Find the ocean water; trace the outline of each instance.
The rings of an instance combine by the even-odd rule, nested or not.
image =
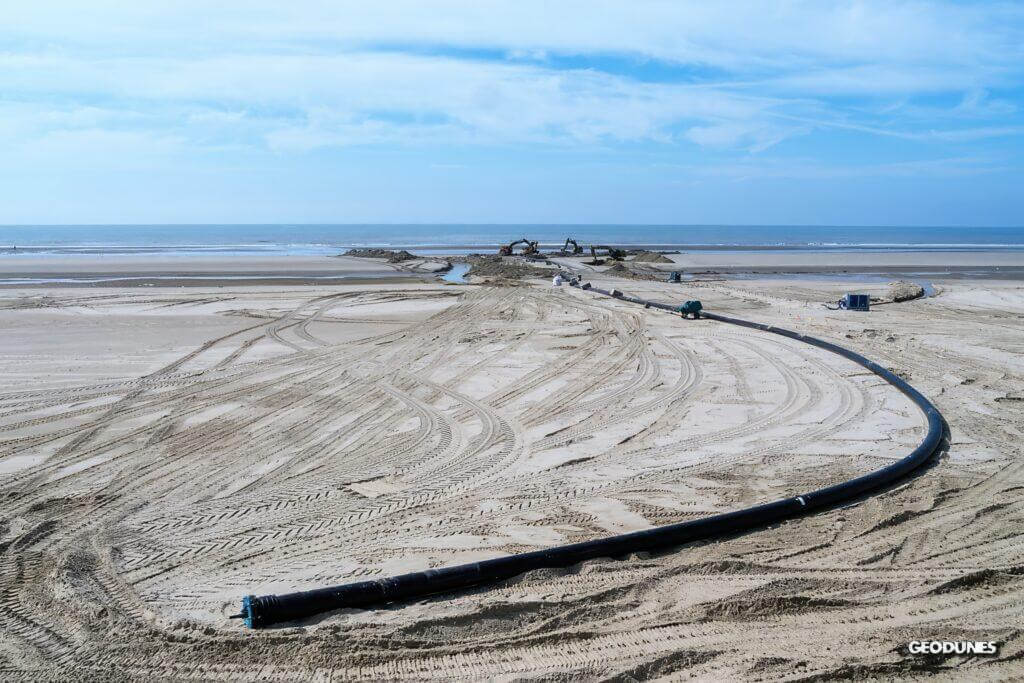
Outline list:
[[[442,254],[453,254],[492,250],[498,245],[525,237],[540,241],[543,248],[557,248],[570,236],[582,245],[597,244],[674,249],[744,250],[751,249],[791,249],[828,251],[921,249],[945,251],[996,250],[1024,250],[1024,228],[987,227],[728,226],[696,225],[428,225],[160,225],[0,226],[0,257],[92,255],[221,255],[334,255],[348,248],[368,246],[402,248]]]

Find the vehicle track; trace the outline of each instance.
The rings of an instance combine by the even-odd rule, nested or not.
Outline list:
[[[0,677],[158,678],[373,679],[699,676],[773,679],[845,675],[838,657],[815,646],[822,634],[850,645],[867,676],[891,677],[890,664],[913,662],[893,649],[913,637],[944,634],[1004,640],[1004,658],[989,665],[994,677],[1018,673],[1023,553],[1017,534],[1024,480],[1019,445],[1000,441],[1001,458],[946,462],[914,483],[853,506],[678,553],[534,572],[496,587],[372,614],[334,614],[300,632],[240,633],[226,617],[242,594],[315,586],[488,557],[690,518],[868,471],[918,434],[897,395],[812,348],[543,288],[461,288],[418,293],[380,287],[226,302],[208,294],[80,301],[101,306],[236,307],[260,317],[242,331],[197,344],[147,377],[0,395]],[[936,399],[951,414],[963,394],[992,410],[964,433],[975,439],[1015,420],[1011,404],[984,397],[1014,391],[1015,377],[996,378],[991,365],[967,359],[964,367],[983,378]],[[951,366],[958,350],[855,336],[865,353],[943,387],[932,361]],[[392,302],[406,306],[417,297],[450,305],[338,345],[324,325],[359,326]],[[5,458],[40,455],[58,444],[62,454],[23,470],[3,472]],[[790,305],[778,315],[805,315],[803,306]],[[706,296],[731,296],[725,284]],[[873,429],[882,446],[864,441]]]

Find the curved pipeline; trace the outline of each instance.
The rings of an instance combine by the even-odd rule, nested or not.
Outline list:
[[[852,499],[897,480],[925,463],[940,446],[944,429],[942,416],[928,399],[897,375],[859,354],[830,342],[772,326],[705,312],[700,313],[703,318],[773,333],[833,352],[862,366],[889,382],[915,403],[927,419],[928,430],[922,442],[908,455],[892,464],[851,480],[815,491],[736,511],[685,522],[599,539],[445,568],[422,571],[386,578],[282,595],[246,596],[243,600],[242,613],[231,618],[244,618],[246,626],[255,628],[298,619],[340,608],[359,608],[422,597],[506,579],[534,569],[564,567],[598,557],[615,557],[718,537],[748,530]],[[678,309],[672,305],[625,296],[616,290],[609,291],[585,285],[583,289],[653,308],[674,312]]]

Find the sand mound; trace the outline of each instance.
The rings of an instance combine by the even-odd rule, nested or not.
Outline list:
[[[639,280],[653,281],[662,279],[662,276],[649,272],[639,272],[622,263],[616,263],[604,271],[607,274],[613,275],[617,277]]]
[[[397,263],[417,259],[415,255],[405,250],[394,250],[374,248],[361,248],[359,249],[351,249],[345,252],[344,256],[351,256],[361,258],[379,258],[387,260],[390,263]]]
[[[659,263],[672,263],[672,260],[658,252],[646,251],[640,251],[631,259],[636,262]]]
[[[893,302],[899,302],[906,301],[922,297],[924,294],[924,288],[914,283],[905,281],[895,281],[890,284],[890,296]]]
[[[481,277],[490,277],[510,279],[519,279],[524,277],[542,275],[546,273],[537,268],[519,263],[508,261],[499,256],[471,254],[465,260],[471,267],[467,275]]]

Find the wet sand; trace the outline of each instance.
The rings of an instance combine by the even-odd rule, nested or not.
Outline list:
[[[781,250],[777,251],[702,251],[668,255],[676,264],[685,268],[769,268],[780,270],[789,268],[886,269],[940,269],[952,267],[985,269],[1011,267],[1024,269],[1024,251],[912,251],[825,251]]]
[[[25,286],[31,280],[47,280],[46,284],[97,284],[86,280],[125,285],[153,285],[196,286],[215,284],[316,284],[320,281],[355,280],[365,281],[422,275],[442,264],[445,258],[426,252],[424,259],[409,263],[391,264],[383,260],[338,256],[284,256],[272,258],[257,256],[191,256],[187,257],[102,255],[67,257],[16,256],[0,253],[0,286]],[[666,255],[674,263],[644,263],[643,267],[658,270],[681,269],[688,272],[731,274],[788,274],[859,273],[981,279],[1024,279],[1024,251],[966,251],[816,252],[800,250],[741,250],[737,251],[697,251]],[[589,271],[604,269],[585,266],[588,257],[553,257],[554,262]]]
[[[664,255],[673,263],[642,263],[643,268],[658,271],[681,270],[685,273],[698,274],[738,275],[756,274],[771,275],[856,274],[885,275],[895,277],[927,277],[934,278],[1024,280],[1024,251],[894,251],[878,252],[856,251],[851,252],[790,250],[744,250],[740,251],[698,251]],[[583,257],[555,257],[555,262],[586,271],[603,271],[609,266],[588,266],[591,256]]]
[[[204,256],[192,255],[181,257],[171,255],[131,256],[113,254],[70,256],[18,256],[3,253],[0,257],[0,277],[36,276],[61,273],[73,276],[110,275],[200,274],[227,275],[238,273],[289,274],[321,273],[340,274],[394,272],[399,269],[381,261],[341,256],[297,256],[293,255],[276,257],[256,256]]]
[[[195,256],[181,257],[158,255],[145,257],[116,255],[104,255],[65,257],[14,256],[0,254],[0,287],[54,286],[164,286],[183,287],[187,286],[310,285],[353,283],[392,283],[429,276],[431,262],[425,260],[402,264],[390,264],[382,260],[349,257],[297,256],[268,257],[240,256]]]
[[[1006,678],[1020,674],[1024,546],[1018,541],[1024,479],[1020,402],[1024,396],[1024,291],[1018,282],[937,279],[937,296],[855,313],[824,309],[845,287],[833,281],[749,279],[683,284],[623,280],[592,271],[593,282],[657,300],[701,299],[709,310],[789,327],[848,346],[908,377],[949,419],[952,446],[933,465],[894,489],[847,506],[737,537],[660,553],[532,573],[483,589],[375,610],[345,610],[270,631],[246,631],[230,619],[242,596],[305,589],[475,560],[686,520],[824,487],[902,458],[924,433],[924,420],[901,394],[851,362],[781,337],[668,315],[538,280],[514,288],[418,281],[165,287],[8,287],[0,298],[0,674],[31,677],[130,678],[512,679],[697,677],[707,679],[877,677],[936,674]],[[1002,641],[996,659],[910,656],[901,646],[919,638]],[[372,262],[335,273],[379,268]]]

